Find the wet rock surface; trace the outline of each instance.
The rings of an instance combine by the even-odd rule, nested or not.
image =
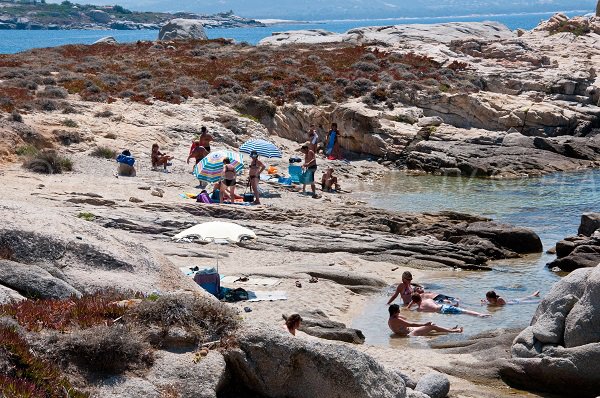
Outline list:
[[[600,262],[600,231],[597,230],[600,226],[600,213],[587,213],[582,215],[580,225],[578,229],[579,235],[568,237],[560,241],[556,245],[556,252],[557,258],[547,265],[551,268],[557,267],[563,271],[569,272],[579,268],[596,267]]]

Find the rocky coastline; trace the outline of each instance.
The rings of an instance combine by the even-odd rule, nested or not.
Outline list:
[[[175,18],[198,20],[206,28],[263,27],[266,25],[256,20],[245,18],[236,15],[231,11],[208,15],[182,12],[172,14],[155,12],[134,12],[117,5],[113,6],[99,6],[74,4],[67,1],[60,4],[41,3],[37,4],[29,3],[22,3],[0,2],[0,30],[146,30],[158,30],[170,20]]]
[[[540,238],[530,229],[501,224],[482,216],[450,212],[412,214],[375,209],[353,197],[358,179],[378,180],[393,167],[413,172],[491,178],[515,178],[595,168],[600,160],[598,90],[595,66],[600,56],[596,33],[511,32],[496,23],[358,29],[340,37],[315,32],[302,36],[330,38],[301,45],[291,32],[286,39],[253,47],[222,40],[169,40],[121,45],[108,43],[29,51],[9,57],[0,55],[0,181],[3,185],[0,200],[0,336],[12,345],[0,349],[0,382],[18,389],[44,388],[48,396],[61,396],[66,389],[73,397],[277,397],[347,396],[368,397],[510,397],[523,393],[506,386],[568,394],[574,384],[581,396],[598,396],[597,355],[597,269],[587,255],[596,249],[597,216],[587,215],[580,232],[586,236],[557,245],[557,254],[584,254],[587,267],[564,278],[545,296],[526,330],[496,330],[464,341],[388,347],[365,344],[362,331],[347,327],[369,298],[396,283],[405,269],[418,280],[443,270],[490,271],[496,260],[514,259],[543,250]],[[186,161],[190,141],[204,124],[215,138],[215,148],[235,149],[250,137],[269,138],[288,155],[296,154],[309,124],[325,125],[338,122],[348,161],[317,158],[320,170],[333,166],[342,180],[344,193],[323,192],[315,199],[278,184],[260,183],[268,192],[260,206],[202,205],[180,195],[199,189]],[[259,281],[273,281],[275,290],[286,292],[287,301],[222,304],[200,288],[180,268],[213,265],[218,257],[222,275],[250,277],[234,286],[268,291]],[[232,220],[257,232],[258,240],[223,247],[171,240],[178,231],[209,220]],[[137,156],[137,177],[116,176],[114,155],[126,148]],[[169,173],[151,170],[148,153],[154,142],[175,157]],[[307,320],[295,338],[283,329],[282,316],[300,312]],[[24,383],[22,369],[50,369]],[[44,312],[48,308],[74,316],[66,320]],[[268,162],[285,172],[287,158]],[[77,318],[80,307],[97,317]],[[47,159],[30,168],[35,159]]]

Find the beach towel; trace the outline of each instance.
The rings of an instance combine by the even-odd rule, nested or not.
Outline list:
[[[329,138],[325,152],[326,155],[331,155],[332,152],[334,147],[337,135],[337,132],[333,130],[330,133]]]
[[[248,291],[248,302],[265,301],[287,300],[287,293],[284,291]]]

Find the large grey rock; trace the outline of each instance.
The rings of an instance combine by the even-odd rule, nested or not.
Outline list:
[[[415,391],[421,392],[427,395],[432,398],[443,398],[447,396],[449,392],[450,388],[450,383],[446,375],[437,372],[433,372],[425,375],[419,379],[415,388]]]
[[[564,333],[564,344],[566,348],[582,346],[589,344],[600,344],[600,267],[596,266],[590,273],[585,283],[585,290],[579,300],[568,314],[566,319]]]
[[[600,228],[600,213],[584,213],[581,217],[581,221],[578,230],[578,234],[587,236],[591,236],[596,230]]]
[[[368,355],[356,351],[346,346],[332,345],[297,338],[279,331],[250,329],[238,338],[239,349],[229,351],[226,355],[226,360],[233,377],[253,392],[268,397],[278,397],[301,398],[305,397],[404,398],[406,393],[404,381],[396,374],[387,370]]]
[[[465,232],[487,239],[500,246],[520,254],[529,253],[537,253],[541,252],[543,248],[541,240],[537,234],[527,228],[517,227],[499,223],[483,222],[469,224]]]
[[[111,20],[111,16],[105,12],[101,10],[92,10],[88,12],[88,16],[95,22],[104,24],[110,22]]]
[[[118,43],[116,39],[112,36],[106,36],[104,37],[103,37],[94,42],[93,44],[98,44],[102,43],[107,44],[116,44]]]
[[[365,337],[361,330],[346,327],[344,323],[334,321],[329,319],[325,313],[319,310],[308,311],[300,312],[302,319],[300,330],[308,334],[322,339],[342,341],[350,343],[361,344],[365,342]],[[287,319],[285,315],[282,318]]]
[[[600,374],[596,370],[596,364],[600,359],[600,299],[600,265],[594,268],[576,270],[554,285],[549,293],[543,299],[537,309],[530,326],[521,332],[515,339],[511,348],[512,359],[500,370],[501,377],[515,387],[544,391],[572,396],[596,397],[600,392]]]
[[[20,293],[26,297],[53,299],[64,299],[73,296],[80,296],[81,293],[64,281],[53,276],[48,272],[42,268],[35,265],[27,264],[22,264],[6,260],[0,260],[0,284],[4,285]]]
[[[207,40],[208,39],[201,20],[179,18],[171,20],[160,29],[158,37],[158,40],[166,41],[170,40],[191,39]]]
[[[13,302],[18,302],[26,299],[23,296],[13,289],[7,287],[0,284],[0,305],[7,304]]]
[[[108,288],[147,292],[157,290],[174,290],[181,288],[194,290],[202,294],[201,289],[196,284],[189,280],[163,256],[150,250],[126,233],[101,227],[93,222],[81,220],[74,214],[64,214],[19,203],[0,201],[0,217],[3,221],[0,227],[0,253],[9,260],[2,262],[0,282],[25,295],[63,298],[73,294],[85,293]]]
[[[176,393],[178,398],[216,398],[218,393],[223,387],[226,381],[225,360],[220,353],[212,351],[200,360],[196,360],[193,353],[189,352],[180,353],[164,351],[158,351],[155,355],[155,361],[152,367],[143,375],[118,376],[100,380],[96,383],[97,390],[93,397],[112,398],[161,398]]]

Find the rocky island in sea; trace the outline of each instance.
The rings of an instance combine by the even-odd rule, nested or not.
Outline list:
[[[142,12],[132,11],[118,5],[102,6],[77,4],[65,1],[59,4],[34,1],[12,1],[2,0],[0,4],[0,30],[52,30],[75,29],[93,29],[100,30],[104,29],[123,30],[158,29],[168,21],[175,18],[193,19],[200,20],[206,28],[256,27],[265,25],[258,21],[237,16],[231,11],[208,15],[202,15],[194,13],[180,12],[174,14],[161,12]]]
[[[553,286],[536,286],[545,293],[529,325],[509,330],[495,328],[492,315],[488,332],[466,339],[449,341],[390,338],[390,346],[364,344],[365,334],[349,326],[369,298],[385,295],[407,269],[420,282],[441,271],[492,273],[497,260],[516,262],[545,249],[533,230],[504,224],[479,215],[453,212],[403,213],[374,208],[354,197],[360,180],[378,181],[392,171],[492,179],[514,179],[599,168],[600,152],[598,18],[556,16],[532,31],[513,32],[498,23],[478,23],[361,28],[339,35],[318,31],[280,33],[254,47],[225,40],[176,39],[128,44],[72,45],[0,56],[0,220],[0,389],[7,396],[137,397],[335,397],[511,397],[525,393],[507,387],[565,395],[598,396],[600,381],[594,367],[600,356],[597,301],[599,285],[598,214],[585,214],[578,238],[568,238],[556,245],[557,266],[571,272]],[[333,166],[344,191],[302,195],[298,187],[262,182],[265,193],[260,206],[202,204],[187,198],[200,192],[188,161],[190,143],[205,125],[214,138],[210,150],[237,150],[248,138],[268,138],[284,152],[284,159],[262,159],[283,174],[313,123],[322,142],[331,122],[338,123],[345,161],[317,157],[319,172]],[[223,286],[284,295],[284,300],[223,304],[204,291],[180,268],[214,266],[218,256]],[[220,247],[170,239],[177,233],[198,223],[214,220],[232,221],[254,230],[258,239]],[[114,157],[126,148],[136,157],[136,177],[118,176]],[[153,143],[174,157],[168,173],[152,169],[150,154]],[[296,338],[283,329],[282,316],[300,312],[304,319]],[[435,314],[434,322],[451,326],[465,319]],[[246,174],[239,181],[238,191],[244,191]]]

